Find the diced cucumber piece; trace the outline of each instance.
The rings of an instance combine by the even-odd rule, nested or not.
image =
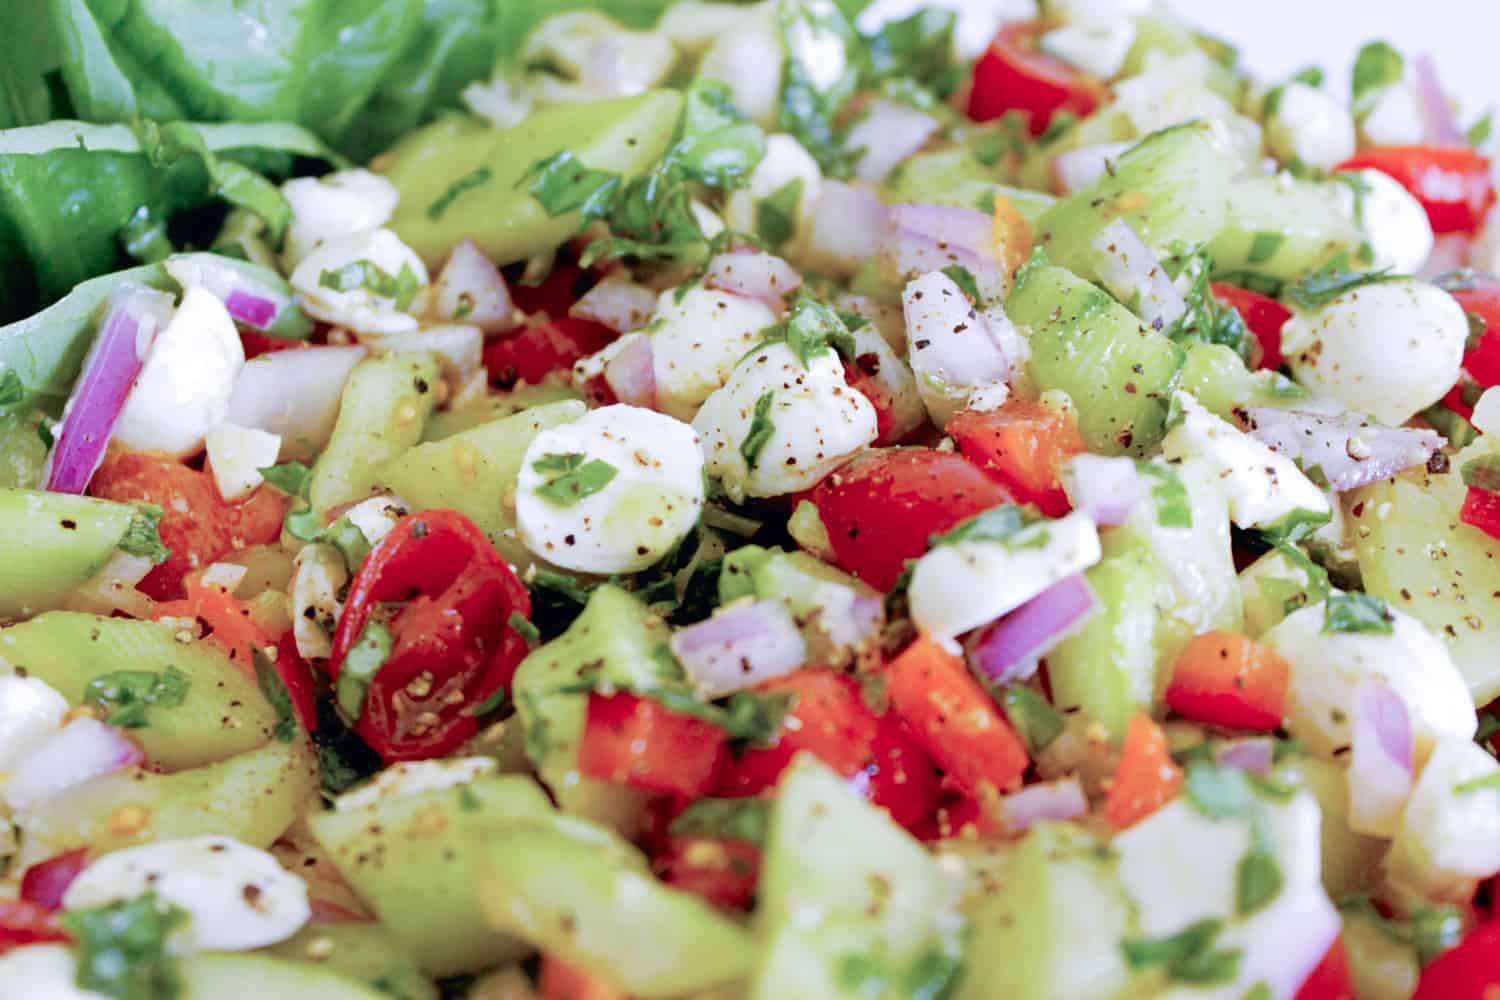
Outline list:
[[[1352,523],[1354,544],[1365,589],[1423,622],[1445,641],[1477,705],[1483,705],[1500,694],[1500,656],[1496,652],[1500,633],[1500,542],[1457,517],[1465,492],[1460,470],[1467,461],[1491,448],[1486,438],[1453,458],[1448,474],[1419,473],[1367,487],[1352,495],[1347,506]]]
[[[1355,254],[1364,239],[1352,222],[1340,212],[1333,197],[1316,184],[1284,176],[1239,179],[1227,187],[1228,209],[1224,225],[1208,245],[1217,274],[1247,272],[1285,281],[1298,280],[1342,253]]]
[[[535,559],[515,535],[514,491],[524,455],[532,440],[544,430],[579,419],[588,411],[583,401],[569,400],[534,407],[508,417],[488,422],[437,441],[410,447],[381,468],[378,478],[411,506],[413,511],[441,508],[455,509],[472,519],[512,564],[529,566]]]
[[[487,423],[512,416],[532,408],[565,401],[583,399],[580,395],[568,386],[549,382],[536,385],[520,384],[513,390],[495,395],[487,395],[481,400],[463,407],[434,413],[424,428],[424,442],[436,442]]]
[[[351,922],[322,922],[310,924],[296,935],[265,950],[265,954],[292,961],[314,963],[327,970],[364,984],[382,994],[400,1000],[438,1000],[438,991],[429,978],[422,973],[393,934],[378,922]]]
[[[39,420],[12,414],[0,418],[0,489],[16,488],[29,489],[40,488],[43,484],[49,448],[39,432]]]
[[[1320,825],[1320,872],[1324,887],[1331,898],[1337,899],[1372,888],[1378,877],[1378,868],[1389,841],[1356,833],[1348,827],[1348,770],[1337,763],[1303,754],[1284,763],[1275,772],[1276,780],[1287,785],[1303,785],[1318,802],[1322,818]]]
[[[757,1000],[782,1000],[939,995],[942,983],[931,993],[918,994],[913,984],[956,971],[957,943],[956,886],[950,886],[931,855],[883,811],[859,798],[844,780],[808,754],[800,754],[780,780],[764,852],[755,927],[765,950],[750,993]]]
[[[1041,192],[1014,187],[999,182],[997,170],[982,163],[970,149],[956,148],[917,155],[902,163],[887,181],[887,197],[897,203],[936,204],[992,212],[996,197],[1004,197],[1012,203],[1023,218],[1034,224],[1058,199]]]
[[[58,607],[72,591],[96,573],[112,555],[138,513],[134,506],[101,499],[17,488],[0,488],[0,520],[8,537],[25,543],[7,546],[5,559],[0,562],[0,620],[21,618]],[[10,426],[20,438],[40,443],[33,430],[18,421],[7,424],[7,431],[0,435],[0,462],[12,461]]]
[[[1031,374],[1039,390],[1059,389],[1068,393],[1078,411],[1080,430],[1090,450],[1106,454],[1143,453],[1162,436],[1170,393],[1185,357],[1182,348],[1160,333],[1143,326],[1132,313],[1104,291],[1064,269],[1035,261],[1023,268],[1017,284],[1006,303],[1006,312],[1014,323],[1030,328]]]
[[[182,963],[184,1000],[261,1000],[270,996],[280,1000],[389,1000],[393,995],[390,990],[369,984],[349,975],[331,962],[328,966],[262,954],[221,953],[203,953]],[[410,994],[419,999],[423,994]]]
[[[1378,917],[1355,912],[1345,912],[1342,936],[1355,995],[1362,1000],[1408,1000],[1414,994],[1420,975],[1421,966],[1415,948],[1397,939]]]
[[[515,775],[478,779],[456,787],[384,798],[364,809],[325,812],[310,818],[310,830],[343,878],[427,974],[444,975],[471,972],[527,954],[528,946],[491,928],[483,919],[477,879],[487,848],[501,832],[520,821],[553,814],[551,803],[531,779]]]
[[[1162,569],[1146,548],[1134,547],[1108,557],[1084,573],[1099,601],[1099,609],[1081,630],[1055,647],[1046,657],[1055,706],[1064,711],[1077,709],[1106,727],[1116,740],[1122,739],[1130,718],[1142,708],[1150,705],[1156,685],[1157,596],[1166,588]]]
[[[602,783],[579,774],[577,767],[577,744],[583,730],[588,694],[578,689],[580,681],[593,676],[625,689],[650,688],[681,679],[681,670],[669,656],[660,656],[670,635],[670,627],[627,591],[608,583],[594,590],[586,607],[564,634],[534,651],[519,665],[511,689],[526,736],[528,754],[563,809],[629,831],[645,799],[642,793],[622,786]]]
[[[1179,241],[1190,245],[1208,243],[1226,224],[1225,193],[1233,177],[1234,163],[1215,139],[1212,125],[1202,122],[1192,122],[1152,134],[1121,156],[1114,172],[1102,176],[1096,183],[1062,200],[1037,221],[1037,242],[1057,264],[1090,279],[1097,278],[1095,240],[1106,226],[1116,219],[1125,219],[1151,247],[1161,250]]]
[[[1294,610],[1310,602],[1310,583],[1305,568],[1297,565],[1281,551],[1268,551],[1244,570],[1239,576],[1244,612],[1246,635],[1257,638],[1281,622],[1287,616],[1289,606]]]
[[[213,764],[165,775],[135,768],[90,781],[40,803],[26,814],[23,824],[28,850],[37,850],[36,860],[81,846],[102,853],[146,842],[211,834],[230,836],[256,847],[270,847],[315,800],[319,784],[317,763],[304,742],[272,742],[256,750]]]
[[[0,632],[0,658],[53,686],[74,706],[85,704],[85,691],[94,680],[123,672],[153,672],[162,678],[170,668],[181,673],[187,686],[179,703],[146,704],[142,725],[128,730],[156,769],[174,771],[215,762],[253,749],[270,741],[279,719],[246,667],[237,665],[210,640],[179,641],[172,627],[160,623],[69,612],[49,612]],[[103,705],[103,717],[110,718],[113,702]]]
[[[673,997],[741,979],[755,958],[749,933],[693,894],[668,888],[653,875],[638,852],[608,831],[578,821],[514,824],[491,843],[475,887],[488,923],[529,942],[534,947],[600,974],[631,995],[644,998]]]
[[[767,550],[757,546],[744,546],[726,556],[719,581],[720,604],[727,604],[741,597],[752,596],[782,602],[798,623],[808,644],[808,662],[829,663],[862,638],[854,627],[853,603],[860,598],[874,598],[880,595],[867,584],[802,551],[788,552],[778,549]]]
[[[974,915],[965,971],[955,1000],[985,1000],[1000,996],[1016,1000],[1105,1000],[1127,993],[1132,977],[1119,942],[1131,936],[1133,910],[1103,847],[1081,831],[1064,825],[1042,824],[1029,831],[1016,850],[1008,877],[999,883]]]

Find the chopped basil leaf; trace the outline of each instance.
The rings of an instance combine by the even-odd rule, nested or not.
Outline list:
[[[513,612],[508,618],[508,626],[519,634],[527,643],[528,647],[533,648],[541,644],[541,632],[524,616],[518,612]]]
[[[1492,773],[1456,784],[1453,788],[1454,794],[1466,794],[1477,790],[1490,789],[1500,790],[1500,770]]]
[[[14,369],[7,369],[0,373],[0,415],[7,415],[19,408],[25,397],[25,387],[18,374]]]
[[[1239,312],[1230,305],[1223,303],[1213,294],[1211,286],[1212,262],[1206,250],[1199,247],[1178,244],[1162,261],[1163,268],[1169,277],[1180,285],[1185,275],[1188,287],[1184,295],[1188,308],[1187,312],[1163,332],[1175,341],[1195,341],[1228,346],[1243,358],[1247,357],[1252,338]]]
[[[309,506],[300,506],[289,510],[284,519],[283,526],[288,533],[299,540],[311,542],[319,539],[324,527],[321,514]]]
[[[162,673],[137,669],[116,671],[98,676],[89,681],[83,691],[82,702],[100,707],[108,712],[104,720],[109,724],[121,728],[144,728],[149,725],[148,712],[149,707],[176,707],[183,704],[191,687],[188,677],[175,667],[169,666]]]
[[[1268,904],[1282,890],[1283,876],[1275,855],[1269,823],[1263,810],[1258,809],[1251,812],[1252,845],[1238,863],[1236,870],[1236,913],[1241,916],[1248,916]]]
[[[1491,108],[1465,132],[1466,140],[1471,147],[1483,147],[1488,143],[1493,131],[1493,123],[1495,112],[1495,108]]]
[[[1236,768],[1222,767],[1206,762],[1194,762],[1188,766],[1184,783],[1184,792],[1190,804],[1203,815],[1215,821],[1241,816],[1248,812],[1254,803],[1254,791],[1245,771]]]
[[[1277,253],[1285,242],[1286,238],[1281,232],[1257,232],[1253,238],[1247,256],[1247,262],[1252,265],[1265,263],[1275,257]]]
[[[1320,308],[1349,292],[1365,286],[1396,280],[1401,278],[1389,269],[1366,272],[1353,272],[1331,267],[1321,269],[1289,287],[1286,294],[1301,308],[1311,310]]]
[[[1151,489],[1158,525],[1167,528],[1191,529],[1193,525],[1193,514],[1191,500],[1184,484],[1175,469],[1161,464],[1141,461],[1136,464],[1139,471],[1154,481]]]
[[[1121,945],[1129,965],[1137,970],[1164,965],[1169,979],[1205,985],[1228,982],[1237,974],[1241,953],[1237,950],[1217,950],[1211,946],[1223,927],[1223,920],[1208,918],[1196,922],[1174,934],[1155,938],[1137,938],[1124,940]]]
[[[393,648],[393,636],[383,624],[371,619],[366,622],[359,635],[340,665],[335,688],[335,696],[340,713],[352,725],[361,718],[369,685],[388,658]]]
[[[1033,757],[1041,752],[1059,736],[1065,727],[1065,719],[1044,697],[1027,686],[1013,685],[1005,689],[1000,701],[1005,715],[1027,746]]]
[[[53,431],[53,424],[49,418],[43,416],[39,420],[36,426],[36,433],[46,449],[51,450],[55,443],[55,439]]]
[[[504,688],[497,688],[494,692],[479,702],[467,708],[464,713],[477,718],[482,718],[498,711],[506,704],[508,697]]]
[[[1299,543],[1327,524],[1331,522],[1331,512],[1298,508],[1259,531],[1261,538],[1273,546]]]
[[[1301,83],[1315,88],[1320,87],[1323,81],[1323,71],[1318,67],[1312,66],[1301,69],[1284,82],[1271,89],[1266,95],[1263,102],[1263,113],[1267,118],[1277,113],[1286,89],[1291,83]]]
[[[621,186],[622,178],[616,173],[594,169],[582,163],[570,151],[564,150],[535,164],[521,181],[531,180],[528,189],[551,218],[575,211],[581,212],[584,224],[607,215]]]
[[[311,735],[318,758],[321,790],[330,800],[381,769],[382,762],[379,756],[355,733],[348,727],[338,713],[334,698],[325,696],[319,700],[317,708],[317,727]]]
[[[177,958],[167,944],[172,934],[190,923],[189,913],[149,892],[137,897],[90,909],[76,910],[60,916],[61,924],[72,935],[77,966],[74,979],[76,986],[122,1000],[174,1000],[182,994],[182,984]]]
[[[766,343],[785,342],[806,368],[814,358],[832,351],[849,360],[853,360],[857,352],[852,334],[844,322],[842,314],[803,291],[794,298],[786,319],[762,333]]]
[[[1325,620],[1322,632],[1326,634],[1359,634],[1390,635],[1393,631],[1394,618],[1386,602],[1380,598],[1362,592],[1351,592],[1330,595],[1325,604]]]
[[[298,723],[290,693],[278,671],[275,662],[260,647],[252,645],[251,652],[258,687],[277,715],[277,722],[272,735],[278,742],[292,742],[298,731]]]
[[[481,166],[457,179],[433,202],[425,210],[427,217],[433,221],[438,221],[456,199],[468,190],[481,186],[493,176],[492,170],[487,166]]]
[[[843,143],[844,136],[835,123],[856,88],[858,75],[849,56],[855,33],[837,7],[830,3],[783,3],[780,10],[779,27],[783,48],[787,55],[783,63],[777,119],[778,128],[794,137],[817,161],[825,177],[844,178],[851,174],[853,159]],[[828,49],[834,44],[842,47],[846,65],[837,78],[818,85],[824,74],[810,64],[829,59]]]
[[[342,293],[358,290],[364,290],[383,298],[391,299],[398,310],[406,310],[411,304],[420,288],[420,282],[408,263],[403,262],[400,271],[394,276],[368,259],[361,259],[349,263],[338,269],[323,270],[319,278],[319,287]]]
[[[765,155],[766,141],[763,131],[747,119],[734,104],[728,85],[716,79],[698,78],[687,90],[680,140],[668,154],[668,162],[692,181],[724,189],[743,187]]]
[[[1380,91],[1386,87],[1401,80],[1405,70],[1405,60],[1397,50],[1384,41],[1375,41],[1362,46],[1356,58],[1352,72],[1351,94],[1354,113],[1361,117],[1371,111]]]
[[[1003,504],[987,510],[962,522],[947,532],[932,536],[929,541],[929,547],[974,542],[989,542],[998,543],[1012,549],[1038,547],[1047,543],[1049,535],[1045,528],[1046,521],[1027,508],[1012,504]]]
[[[977,281],[973,273],[968,268],[961,265],[955,264],[942,268],[942,273],[951,279],[970,300],[977,303],[980,297]]]
[[[146,504],[136,504],[134,516],[116,547],[127,554],[148,558],[155,565],[161,565],[172,553],[161,541],[159,527],[163,514],[162,507]]]
[[[790,693],[763,694],[745,691],[731,695],[726,706],[703,701],[688,691],[675,688],[659,688],[637,692],[642,696],[656,701],[669,711],[699,719],[721,728],[731,740],[742,741],[761,746],[768,746],[775,741],[793,697]]]
[[[308,466],[300,462],[292,461],[257,469],[265,481],[294,497],[303,495],[312,471]]]
[[[327,527],[313,540],[332,545],[340,552],[351,574],[358,570],[371,550],[368,540],[361,529],[347,516],[342,516]]]
[[[587,497],[602,491],[618,474],[618,468],[600,459],[589,460],[584,453],[549,453],[532,463],[532,470],[548,478],[545,483],[534,490],[537,495],[558,507],[570,507]]]
[[[960,69],[954,65],[952,40],[957,18],[954,11],[928,7],[907,17],[886,22],[877,34],[869,39],[868,54],[870,73],[878,79],[903,78],[930,86],[939,98],[946,99],[961,81]]]
[[[771,418],[771,412],[775,396],[773,391],[767,390],[756,401],[750,426],[745,437],[740,446],[740,452],[747,464],[748,470],[754,472],[760,456],[775,430],[775,425]]]
[[[530,619],[544,640],[549,640],[563,633],[582,612],[589,599],[591,587],[582,585],[573,576],[555,571],[533,568],[526,576],[525,582],[531,597],[532,609]]]
[[[798,211],[804,187],[803,178],[794,178],[756,203],[756,232],[769,246],[776,248],[786,243],[795,233],[798,222]]]
[[[768,801],[762,798],[748,797],[744,798],[706,798],[697,800],[679,815],[671,824],[670,833],[678,837],[701,836],[738,841],[758,845],[764,842],[770,818]]]
[[[1460,471],[1465,485],[1492,493],[1500,494],[1500,455],[1490,454],[1466,462]]]
[[[1452,447],[1460,449],[1469,446],[1478,436],[1478,431],[1461,415],[1440,402],[1421,412],[1422,418],[1447,439]]]

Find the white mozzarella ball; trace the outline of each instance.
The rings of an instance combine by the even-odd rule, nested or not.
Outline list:
[[[111,995],[82,988],[76,984],[77,967],[72,949],[65,945],[41,944],[15,948],[0,955],[0,984],[18,991],[13,996],[27,1000],[111,1000]]]
[[[1469,326],[1463,310],[1452,296],[1433,285],[1409,278],[1356,287],[1319,309],[1296,315],[1282,327],[1282,350],[1297,381],[1317,396],[1330,398],[1355,411],[1369,414],[1378,422],[1398,426],[1442,397],[1459,377]]]
[[[1373,253],[1372,267],[1376,269],[1390,268],[1400,274],[1414,274],[1420,270],[1435,246],[1435,238],[1428,217],[1420,202],[1395,180],[1382,171],[1367,169],[1351,173],[1366,189],[1359,196],[1346,184],[1335,184],[1344,213],[1360,225]]]
[[[387,178],[363,169],[353,169],[333,173],[317,178],[307,177],[288,180],[280,188],[294,214],[287,230],[281,259],[284,269],[290,273],[309,254],[323,244],[358,232],[383,226],[393,215],[399,199],[397,188]]]
[[[1443,737],[1472,738],[1477,726],[1475,709],[1464,680],[1454,664],[1443,641],[1418,620],[1397,609],[1388,608],[1390,633],[1328,631],[1326,602],[1294,612],[1262,636],[1261,641],[1284,658],[1291,669],[1285,709],[1289,731],[1313,753],[1327,756],[1351,745],[1356,686],[1366,677],[1376,677],[1390,685],[1407,707],[1419,752]]]
[[[519,475],[515,502],[520,538],[529,550],[551,563],[580,572],[604,574],[632,572],[649,567],[668,554],[696,525],[705,499],[703,455],[693,428],[671,417],[635,406],[615,405],[590,412],[581,419],[543,431],[528,445]]]
[[[67,910],[88,909],[135,898],[149,892],[189,912],[191,923],[181,932],[196,948],[211,950],[250,950],[279,942],[295,934],[311,917],[306,886],[301,879],[285,871],[271,854],[226,836],[204,836],[151,843],[106,854],[89,864],[69,886],[62,901]]]
[[[953,414],[964,407],[974,389],[1009,379],[1012,363],[994,327],[1011,325],[1002,312],[980,314],[950,276],[935,270],[908,283],[902,293],[908,355],[922,401],[935,423],[942,427]]]
[[[332,651],[332,633],[343,608],[338,596],[349,578],[346,562],[338,549],[327,543],[314,543],[303,547],[296,556],[291,592],[293,635],[299,655],[308,660],[328,658]]]
[[[1351,113],[1345,105],[1328,93],[1303,83],[1294,81],[1285,85],[1275,110],[1268,117],[1265,130],[1266,143],[1272,153],[1284,162],[1298,161],[1320,170],[1329,170],[1353,155],[1356,148],[1355,126]]]
[[[800,190],[795,201],[790,204],[788,214],[796,227],[789,241],[794,248],[810,222],[811,214],[821,192],[823,178],[817,162],[792,136],[778,133],[767,137],[766,154],[751,175],[748,185],[732,193],[726,204],[725,217],[728,224],[740,231],[752,233],[760,232],[759,217],[761,203],[791,185],[800,183]]]
[[[776,323],[776,313],[762,301],[694,285],[686,290],[672,289],[662,293],[647,329],[651,339],[657,405],[668,414],[680,420],[691,420],[705,399],[724,384],[737,362],[761,340],[763,331]]]
[[[156,338],[116,425],[113,438],[135,450],[164,452],[179,458],[189,456],[201,449],[207,432],[226,420],[237,376],[245,363],[243,345],[230,315],[217,297],[201,287],[189,288],[165,329]]]
[[[876,410],[866,397],[847,385],[839,358],[830,348],[804,361],[785,343],[770,343],[751,353],[734,369],[727,384],[709,397],[693,422],[702,439],[709,473],[719,477],[731,498],[779,496],[811,487],[839,465],[875,440],[878,431]]]
[[[417,330],[417,320],[407,311],[430,279],[421,258],[389,229],[368,229],[325,242],[301,261],[289,278],[307,312],[317,318],[362,334],[397,334]],[[403,283],[409,299],[404,302],[399,298]]]

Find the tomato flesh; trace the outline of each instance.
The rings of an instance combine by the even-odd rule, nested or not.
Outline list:
[[[1366,150],[1339,165],[1336,170],[1376,169],[1386,174],[1406,188],[1422,205],[1436,234],[1478,232],[1496,197],[1488,158],[1467,147],[1414,146],[1381,147]]]
[[[1485,532],[1494,538],[1500,539],[1500,496],[1477,487],[1469,487],[1460,512],[1461,520]]]
[[[1211,291],[1220,302],[1235,309],[1260,346],[1259,368],[1274,370],[1280,368],[1284,360],[1281,348],[1281,330],[1286,321],[1291,318],[1292,312],[1276,300],[1250,290],[1219,282],[1212,282]]]
[[[67,942],[71,940],[56,915],[40,905],[23,899],[13,900],[0,899],[0,954],[15,948],[36,944]]]
[[[883,591],[891,589],[908,559],[918,558],[927,550],[930,536],[949,530],[967,518],[1013,499],[1011,493],[963,457],[927,448],[903,448],[868,452],[854,459],[818,484],[809,495],[827,531],[837,565]]]
[[[1032,137],[1043,135],[1057,113],[1066,112],[1081,117],[1090,114],[1101,102],[1104,87],[1099,80],[1040,50],[1038,42],[1046,27],[1040,21],[1008,25],[1002,29],[976,64],[968,108],[969,117],[980,122],[998,118],[1010,110],[1018,111],[1024,116]]]
[[[1033,504],[1049,517],[1059,517],[1071,509],[1058,477],[1058,470],[1066,460],[1086,450],[1074,416],[1070,412],[1051,409],[1037,402],[1021,399],[1009,401],[998,409],[985,411],[969,410],[958,413],[949,422],[945,430],[954,438],[963,456],[994,477],[1020,502]]]
[[[1491,922],[1474,929],[1453,948],[1439,956],[1424,968],[1412,1000],[1491,1000],[1500,987],[1500,922]]]
[[[1341,937],[1335,941],[1295,995],[1294,1000],[1356,1000],[1346,953]]]
[[[709,722],[671,712],[657,702],[624,691],[607,696],[596,692],[589,694],[584,730],[579,745],[579,768],[584,775],[650,791],[692,797],[702,796],[714,787],[719,771],[728,759],[728,744],[723,730]]]
[[[754,845],[738,841],[703,837],[672,838],[664,849],[653,858],[653,869],[665,883],[678,889],[694,893],[714,905],[725,909],[748,910],[753,903],[760,865],[760,852]]]

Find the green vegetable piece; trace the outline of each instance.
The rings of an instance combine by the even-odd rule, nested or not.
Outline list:
[[[94,677],[84,688],[83,702],[103,709],[106,713],[105,720],[109,725],[130,729],[144,728],[149,725],[148,708],[152,706],[176,707],[181,705],[186,698],[190,685],[185,675],[170,665],[164,672],[140,671],[119,671]]]
[[[1172,467],[1148,462],[1139,462],[1137,467],[1147,478],[1153,480],[1151,490],[1158,525],[1167,528],[1191,529],[1193,525],[1193,509],[1187,489],[1180,476]]]
[[[305,927],[293,937],[267,948],[263,954],[299,963],[316,962],[318,971],[335,974],[362,983],[378,994],[398,1000],[438,1000],[439,994],[429,978],[420,971],[411,955],[391,931],[379,922],[319,922]],[[320,990],[306,1000],[323,1000],[327,995]]]
[[[454,181],[445,192],[426,209],[427,217],[437,223],[456,199],[466,191],[481,186],[492,178],[494,172],[488,167],[482,166]]]
[[[325,270],[319,276],[319,287],[341,292],[364,290],[378,296],[393,300],[397,310],[405,311],[410,305],[420,287],[420,281],[405,261],[397,275],[392,275],[367,259],[360,259],[349,263],[335,270]]]
[[[95,574],[110,559],[139,516],[138,508],[125,504],[73,495],[0,487],[0,521],[9,535],[26,543],[9,546],[0,567],[0,619],[23,617],[60,606],[72,591]]]
[[[756,203],[756,234],[773,249],[782,246],[794,235],[798,222],[798,207],[801,202],[804,187],[802,178],[794,178]]]
[[[390,151],[390,163],[384,170],[402,195],[391,226],[431,267],[439,263],[462,237],[472,237],[490,257],[504,265],[555,249],[579,227],[576,211],[552,217],[522,182],[536,164],[567,150],[581,163],[632,177],[656,164],[669,146],[684,103],[676,92],[660,91],[623,99],[562,106],[537,111],[512,129],[497,130],[461,117],[444,118],[407,136]],[[438,220],[429,217],[426,209],[451,189],[455,182],[486,166],[493,173],[490,181],[457,194]]]
[[[1389,925],[1377,915],[1344,910],[1342,938],[1347,956],[1351,980],[1355,995],[1366,1000],[1406,1000],[1414,994],[1420,974],[1420,964],[1414,948],[1391,933]]]
[[[1370,112],[1379,98],[1380,92],[1386,87],[1401,80],[1405,71],[1405,61],[1401,53],[1384,41],[1377,40],[1365,44],[1358,52],[1352,70],[1351,91],[1353,110],[1357,118],[1362,117]]]
[[[482,917],[478,876],[490,845],[512,824],[550,815],[553,810],[544,793],[528,777],[504,776],[477,779],[464,785],[474,806],[467,809],[451,789],[386,796],[366,808],[320,813],[310,818],[311,832],[345,880],[374,911],[394,939],[427,974],[442,976],[470,972],[525,955],[526,945],[489,927]]]
[[[901,163],[886,181],[886,197],[896,203],[934,204],[992,212],[996,199],[1005,198],[1027,222],[1034,223],[1058,201],[1055,197],[1041,192],[1008,186],[997,181],[995,168],[985,164],[979,154],[965,147],[936,152],[921,153]]]
[[[1208,918],[1196,922],[1174,934],[1155,938],[1133,938],[1121,943],[1129,965],[1138,970],[1163,965],[1169,978],[1176,981],[1200,985],[1222,984],[1232,981],[1237,974],[1241,953],[1237,950],[1218,950],[1212,944],[1224,926],[1221,920]]]
[[[361,500],[378,491],[382,466],[420,440],[425,420],[435,407],[440,374],[436,359],[428,354],[396,354],[361,362],[353,368],[342,392],[339,416],[327,447],[315,462],[306,490],[312,509],[319,514],[341,504]]]
[[[1327,267],[1319,270],[1289,288],[1287,295],[1301,308],[1311,310],[1320,308],[1349,292],[1368,285],[1401,279],[1401,276],[1386,270],[1366,272],[1351,272],[1339,267]]]
[[[335,689],[335,698],[341,715],[352,725],[361,718],[368,688],[378,672],[388,659],[393,646],[393,638],[387,627],[371,618],[365,625],[340,666],[339,675]]]
[[[775,399],[775,391],[767,390],[757,400],[754,407],[751,424],[740,446],[740,451],[751,471],[755,469],[761,452],[768,443],[775,430],[775,425],[771,417],[771,412]]]
[[[532,463],[533,470],[549,478],[534,491],[554,506],[571,507],[583,499],[605,489],[618,473],[618,469],[603,460],[589,458],[583,453],[548,453]]]
[[[1183,349],[1168,338],[1141,325],[1132,314],[1101,289],[1067,271],[1038,260],[1025,268],[1005,307],[1013,322],[1031,328],[1031,372],[1040,389],[1061,389],[1068,392],[1078,410],[1080,430],[1090,450],[1106,454],[1143,453],[1164,433],[1168,393],[1183,362]]]
[[[1314,182],[1283,177],[1252,177],[1234,181],[1228,188],[1228,214],[1224,228],[1213,236],[1207,246],[1218,274],[1248,271],[1275,281],[1297,281],[1342,254],[1352,256],[1364,240],[1358,227],[1341,212],[1334,188]]]
[[[1064,825],[1042,824],[1031,829],[1017,847],[1006,877],[998,880],[973,913],[967,965],[955,1000],[977,1000],[1002,996],[1019,1000],[1091,1000],[1122,995],[1131,977],[1118,943],[1132,928],[1132,910],[1111,863],[1090,836]]]
[[[152,505],[136,505],[135,514],[129,526],[117,545],[118,549],[128,554],[148,558],[153,565],[160,565],[170,556],[170,552],[161,541],[159,527],[163,514],[162,508]]]
[[[212,834],[230,836],[256,847],[270,847],[316,799],[318,784],[316,763],[303,742],[272,742],[252,751],[212,764],[166,775],[135,768],[99,778],[43,802],[28,814],[27,837],[57,853],[82,846],[103,853],[142,843]]]
[[[0,632],[0,658],[53,686],[75,705],[90,703],[101,692],[118,688],[118,677],[151,668],[154,681],[166,681],[167,689],[149,704],[148,724],[131,732],[152,765],[171,771],[211,763],[251,750],[271,740],[278,717],[247,672],[209,640],[180,642],[168,626],[152,622],[57,611],[46,613]]]
[[[588,409],[580,400],[548,402],[458,432],[439,440],[408,448],[381,468],[378,478],[409,503],[414,511],[441,508],[457,509],[480,527],[508,560],[524,568],[535,559],[514,536],[515,518],[512,499],[525,452],[536,435],[547,429],[579,419]]]
[[[1363,634],[1388,635],[1393,632],[1393,617],[1387,604],[1380,598],[1365,593],[1352,592],[1330,595],[1325,606],[1325,619],[1322,631],[1326,634]]]
[[[523,383],[508,392],[486,396],[483,400],[464,407],[434,413],[428,422],[424,432],[424,442],[429,443],[443,440],[486,423],[503,419],[531,409],[539,410],[547,404],[570,401],[581,401],[581,396],[569,387],[551,383],[528,385]]]
[[[769,817],[769,806],[763,798],[748,797],[725,799],[704,798],[693,803],[673,821],[670,830],[673,836],[683,837],[701,836],[731,840],[758,845],[765,840]]]
[[[188,912],[148,892],[142,896],[91,909],[70,911],[60,921],[74,939],[77,960],[76,985],[122,1000],[174,1000],[183,992],[177,957],[168,949],[168,937],[191,923]]]
[[[1007,718],[1021,736],[1033,758],[1044,750],[1063,732],[1066,724],[1063,716],[1040,694],[1028,687],[1016,685],[1005,689],[1000,701]]]
[[[44,481],[48,453],[53,443],[50,421],[40,414],[34,417],[12,414],[0,416],[0,489],[20,488],[25,489],[39,488]],[[15,375],[7,370],[6,375]]]

